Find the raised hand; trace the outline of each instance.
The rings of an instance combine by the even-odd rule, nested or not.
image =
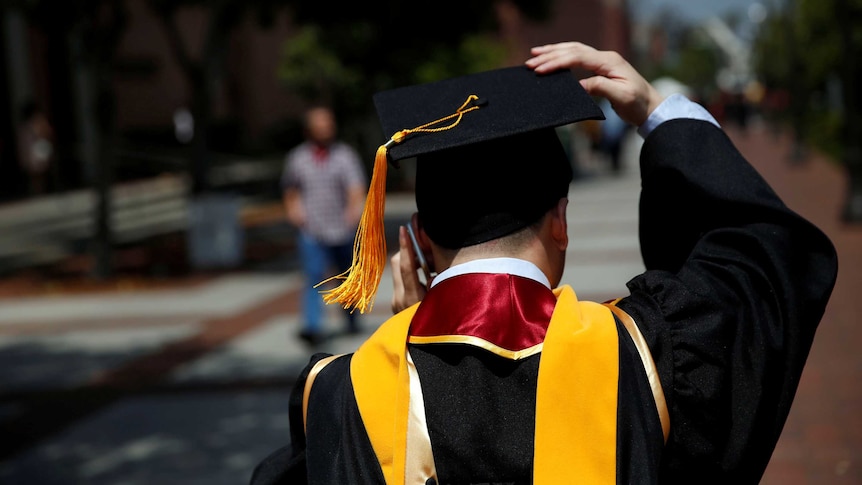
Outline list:
[[[581,84],[589,94],[607,98],[620,117],[633,125],[640,126],[663,100],[659,92],[636,71],[634,67],[619,54],[612,51],[601,51],[579,42],[564,42],[531,48],[532,57],[524,63],[538,73],[545,73],[561,69],[570,69],[581,68],[593,72],[595,76],[580,80]]]

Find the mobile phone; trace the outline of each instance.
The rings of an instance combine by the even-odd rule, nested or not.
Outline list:
[[[406,224],[408,234],[410,238],[416,258],[425,277],[425,283],[430,285],[431,279],[431,273],[425,257],[421,249],[420,248],[411,223]]]

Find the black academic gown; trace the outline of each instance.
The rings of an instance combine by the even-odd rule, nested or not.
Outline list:
[[[616,317],[613,321],[619,332],[618,407],[616,411],[616,483],[757,483],[765,469],[788,414],[813,338],[836,278],[837,258],[832,245],[822,232],[786,207],[719,128],[704,121],[674,120],[662,124],[646,138],[641,156],[640,240],[646,272],[628,282],[630,294],[615,304],[632,317],[646,342],[660,379],[671,427],[665,441],[650,388],[636,349]],[[532,475],[535,389],[541,353],[514,360],[471,344],[439,343],[408,345],[421,381],[430,440],[439,483],[530,483]],[[268,457],[257,469],[251,483],[384,483],[383,475],[359,412],[350,375],[351,354],[335,359],[318,374],[308,398],[307,435],[303,432],[303,387],[308,370],[324,355],[315,355],[300,379],[291,399],[291,444]],[[440,315],[446,280],[429,292],[414,316]],[[538,308],[518,310],[535,323],[543,310]],[[577,468],[558,483],[579,483]],[[511,296],[523,303],[546,298],[519,298],[520,290]],[[525,340],[542,334],[542,328],[532,328]],[[460,295],[478,294],[458,288]]]

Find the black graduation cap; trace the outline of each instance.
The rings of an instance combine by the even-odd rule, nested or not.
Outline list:
[[[555,131],[556,127],[588,119],[605,119],[600,109],[568,69],[539,75],[524,65],[492,70],[431,83],[405,87],[377,93],[373,99],[385,135],[392,138],[378,149],[371,184],[354,246],[354,261],[350,269],[336,278],[345,280],[339,287],[324,293],[324,300],[364,310],[371,307],[387,258],[382,226],[387,162],[417,157],[416,191],[417,207],[424,229],[435,243],[450,248],[470,246],[506,235],[535,222],[562,197],[566,196],[572,176],[570,163]]]
[[[517,66],[482,72],[435,82],[393,89],[375,94],[373,99],[385,137],[390,136],[402,130],[415,128],[451,115],[466,101],[469,95],[476,95],[477,99],[469,101],[467,108],[475,106],[479,108],[465,113],[457,127],[433,133],[419,132],[407,135],[405,139],[389,148],[388,153],[390,160],[395,161],[459,146],[478,143],[546,128],[551,128],[588,119],[604,119],[603,113],[569,70],[560,70],[550,74],[540,75],[525,66]],[[445,120],[437,128],[446,124]]]

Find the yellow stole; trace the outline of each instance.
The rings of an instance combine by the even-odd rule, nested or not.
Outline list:
[[[537,485],[557,484],[566,477],[576,477],[579,483],[616,484],[616,434],[618,367],[618,334],[611,311],[604,305],[592,302],[579,302],[572,288],[566,285],[554,290],[557,302],[544,340],[538,375],[536,409],[533,483]],[[411,413],[416,414],[416,403],[410,404],[411,373],[415,374],[407,349],[408,330],[418,304],[394,316],[382,325],[353,355],[350,370],[355,396],[365,428],[388,484],[424,484],[427,478],[436,478],[430,448],[416,455],[416,432],[408,429]]]

